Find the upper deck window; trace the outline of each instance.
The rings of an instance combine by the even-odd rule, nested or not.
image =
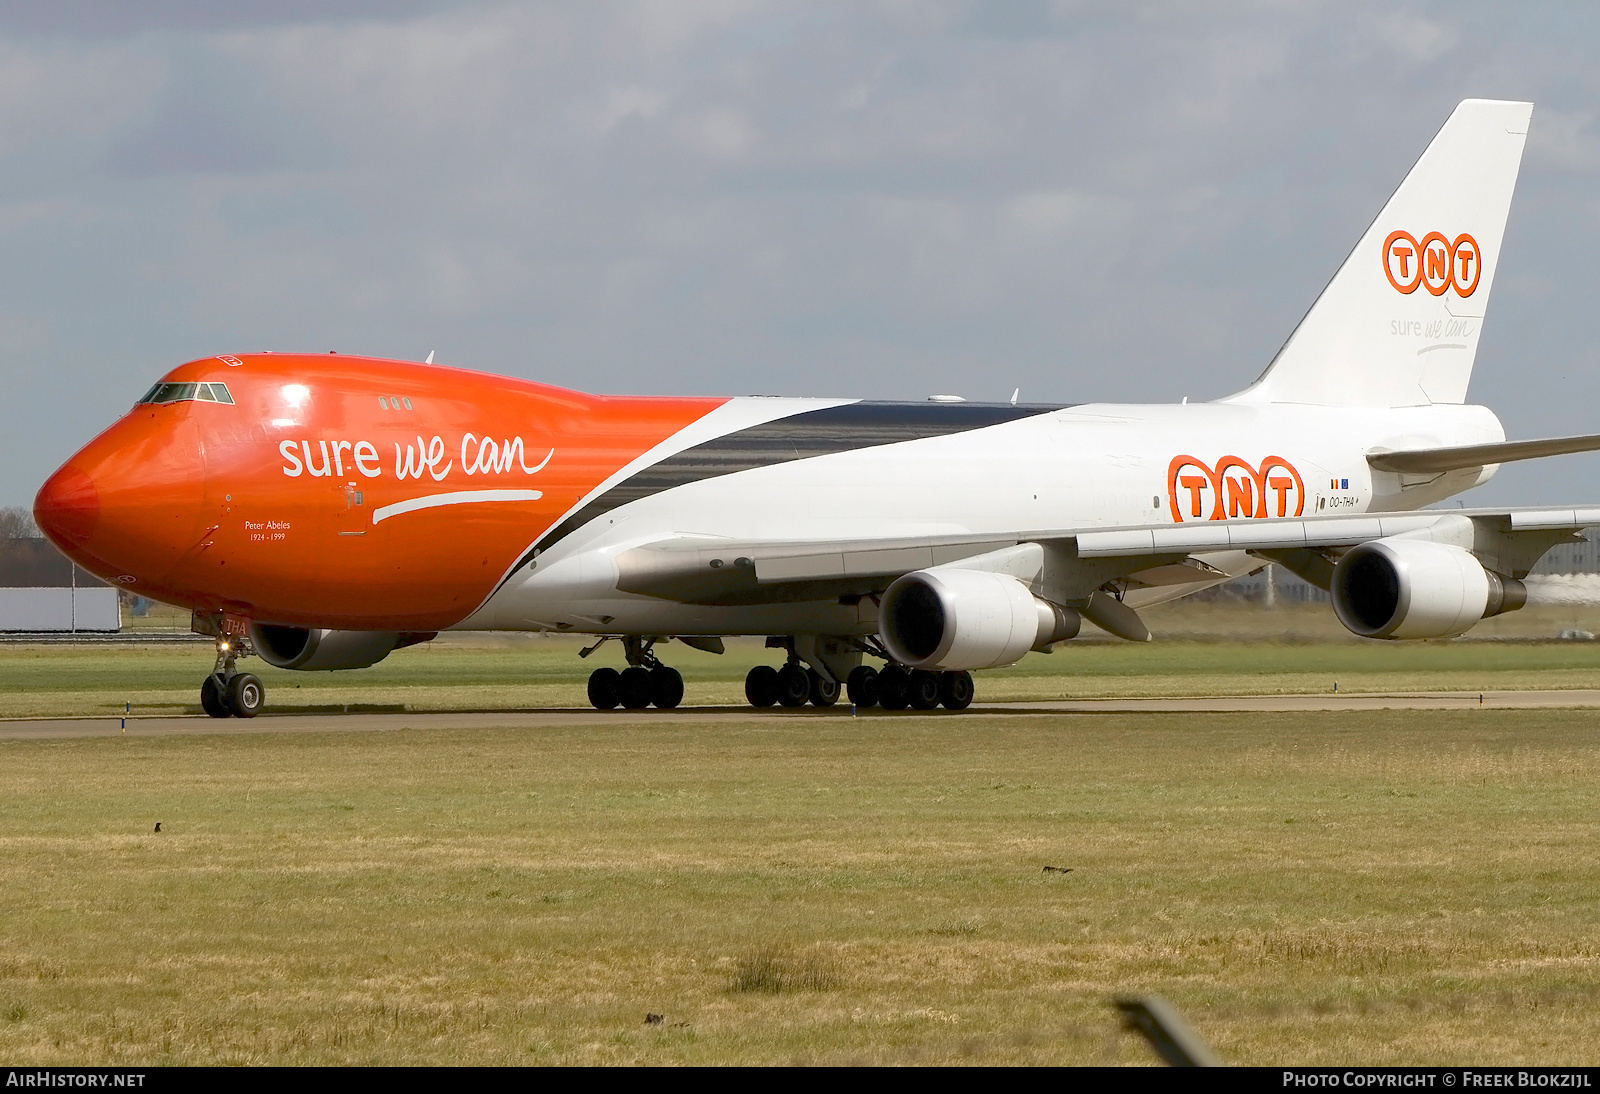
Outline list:
[[[234,401],[225,384],[218,382],[160,382],[153,386],[138,402],[142,404],[162,404],[186,401],[201,401],[223,403],[232,405]]]

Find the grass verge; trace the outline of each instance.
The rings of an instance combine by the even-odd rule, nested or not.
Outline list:
[[[1472,691],[1600,688],[1600,642],[1509,643],[1467,642],[1290,644],[1259,641],[1172,641],[1145,644],[1111,643],[1068,644],[1050,655],[1030,654],[1014,667],[977,673],[978,702],[1132,696],[1288,694],[1339,692]],[[269,713],[380,709],[415,712],[547,708],[587,708],[586,675],[600,664],[622,665],[615,642],[586,660],[576,656],[582,643],[567,637],[491,638],[466,635],[399,651],[370,669],[312,674],[273,669],[254,659],[242,663],[266,682]],[[199,712],[198,683],[211,668],[212,653],[202,646],[0,645],[0,717],[112,716],[123,713],[167,715]],[[781,663],[781,654],[752,641],[737,641],[720,658],[674,643],[660,647],[662,658],[685,673],[687,705],[744,705],[743,676],[755,662]]]
[[[649,727],[0,741],[0,1054],[16,1063],[425,1063],[1146,1062],[1143,1048],[1116,1038],[1108,999],[1125,992],[1165,993],[1227,1061],[1239,1063],[1578,1063],[1595,1056],[1600,937],[1592,895],[1600,885],[1593,792],[1600,770],[1591,713],[1490,711],[1459,713],[913,718],[704,725],[688,717]]]

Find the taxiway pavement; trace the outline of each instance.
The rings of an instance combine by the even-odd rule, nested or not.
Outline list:
[[[414,729],[539,728],[641,724],[687,719],[714,723],[764,721],[775,717],[851,719],[851,708],[844,703],[832,708],[681,707],[675,710],[601,711],[586,709],[414,712],[389,710],[338,712],[269,712],[257,718],[217,720],[201,715],[184,716],[78,717],[0,720],[0,739],[13,740],[125,736],[150,736],[264,733],[375,732]],[[1351,694],[1078,699],[982,704],[963,712],[935,711],[861,712],[857,720],[915,717],[971,717],[1068,715],[1107,713],[1271,713],[1406,710],[1450,710],[1600,708],[1600,690],[1550,690],[1546,691],[1438,692]]]

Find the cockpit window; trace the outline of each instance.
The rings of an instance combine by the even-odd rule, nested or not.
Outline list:
[[[155,384],[138,402],[142,404],[164,404],[185,401],[201,401],[234,404],[233,400],[224,383],[216,382],[199,383],[189,382],[163,382]]]

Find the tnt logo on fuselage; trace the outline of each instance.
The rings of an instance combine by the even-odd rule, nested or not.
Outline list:
[[[1479,245],[1470,234],[1462,233],[1452,242],[1439,232],[1429,232],[1420,241],[1407,231],[1394,231],[1384,241],[1382,258],[1385,274],[1391,286],[1406,296],[1423,287],[1436,298],[1452,288],[1462,298],[1470,297],[1475,291],[1481,277],[1483,257]]]
[[[1182,455],[1172,458],[1168,472],[1168,494],[1173,521],[1218,520],[1242,517],[1301,516],[1305,505],[1305,490],[1300,474],[1287,460],[1277,456],[1267,456],[1256,466],[1238,456],[1222,456],[1213,467],[1192,456]]]

